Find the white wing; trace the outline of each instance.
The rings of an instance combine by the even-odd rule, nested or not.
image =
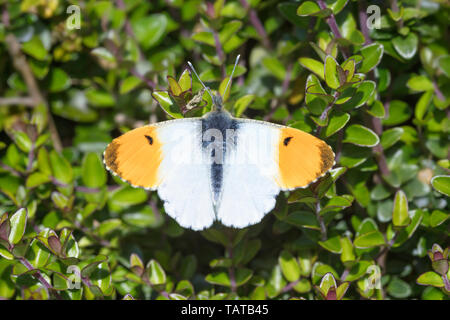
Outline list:
[[[159,171],[161,178],[161,183],[158,187],[158,195],[164,202],[164,206],[166,213],[173,217],[183,227],[199,230],[209,227],[213,223],[215,218],[212,197],[210,178],[210,166],[206,165],[202,160],[201,138],[202,130],[202,124],[200,119],[185,119],[167,122],[167,125],[161,125],[158,129],[158,138],[162,144],[163,159],[160,166]]]
[[[222,193],[218,210],[217,217],[224,225],[240,228],[257,223],[270,211],[275,207],[276,197],[280,190],[275,178],[278,174],[278,166],[275,160],[280,134],[277,126],[255,121],[238,120],[239,124],[235,147],[227,147],[224,164]]]

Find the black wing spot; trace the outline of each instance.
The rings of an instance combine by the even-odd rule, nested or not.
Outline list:
[[[154,144],[153,143],[153,138],[151,136],[145,135],[145,136],[147,139],[150,145]]]
[[[293,137],[286,137],[284,140],[283,144],[286,146],[288,146],[289,143]]]

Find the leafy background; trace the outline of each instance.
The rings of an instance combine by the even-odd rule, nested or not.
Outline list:
[[[0,34],[0,297],[7,299],[336,299],[447,299],[450,290],[448,265],[449,225],[449,107],[450,101],[449,2],[444,0],[366,1],[337,0],[289,2],[249,0],[222,1],[182,0],[153,1],[123,0],[112,1],[2,0]],[[212,108],[209,96],[201,96],[199,82],[186,71],[186,61],[193,61],[203,81],[226,97],[225,107],[235,115],[290,125],[321,137],[334,148],[337,163],[331,173],[309,188],[279,195],[276,208],[258,224],[238,231],[218,225],[201,232],[186,231],[165,214],[157,194],[130,187],[106,172],[102,163],[102,153],[109,141],[130,129],[150,122],[203,114]],[[242,55],[230,93],[223,90],[237,54]],[[379,29],[367,28],[375,11],[366,10],[369,4],[380,6]],[[72,5],[79,5],[81,28],[71,30],[66,25],[76,22]]]

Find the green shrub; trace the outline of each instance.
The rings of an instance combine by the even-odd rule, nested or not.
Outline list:
[[[93,1],[26,0],[1,2],[0,56],[0,298],[12,299],[277,299],[301,298],[310,299],[447,299],[450,291],[448,264],[449,229],[449,141],[450,61],[448,42],[449,3],[445,0],[369,1],[380,9],[380,20],[374,20],[376,11],[367,11],[368,2],[339,0],[288,2],[245,0],[207,2],[200,0],[148,1],[127,0]],[[316,135],[332,146],[338,163],[330,173],[308,188],[280,194],[275,210],[254,226],[239,230],[217,225],[200,233],[184,229],[166,215],[156,193],[132,188],[106,172],[102,162],[102,153],[108,143],[118,135],[145,123],[201,114],[211,109],[211,100],[206,94],[199,100],[200,83],[194,78],[191,91],[178,90],[177,79],[190,88],[190,74],[185,72],[188,59],[196,66],[202,80],[222,93],[236,55],[242,55],[225,108],[238,116],[286,124]]]

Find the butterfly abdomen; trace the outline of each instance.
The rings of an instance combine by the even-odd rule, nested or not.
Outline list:
[[[232,138],[235,137],[235,131],[238,130],[238,124],[236,120],[232,118],[229,114],[223,111],[219,111],[210,113],[202,119],[202,147],[206,163],[211,166],[210,172],[212,193],[214,205],[218,205],[223,185],[223,164],[227,150],[227,148],[234,148],[236,141]]]

